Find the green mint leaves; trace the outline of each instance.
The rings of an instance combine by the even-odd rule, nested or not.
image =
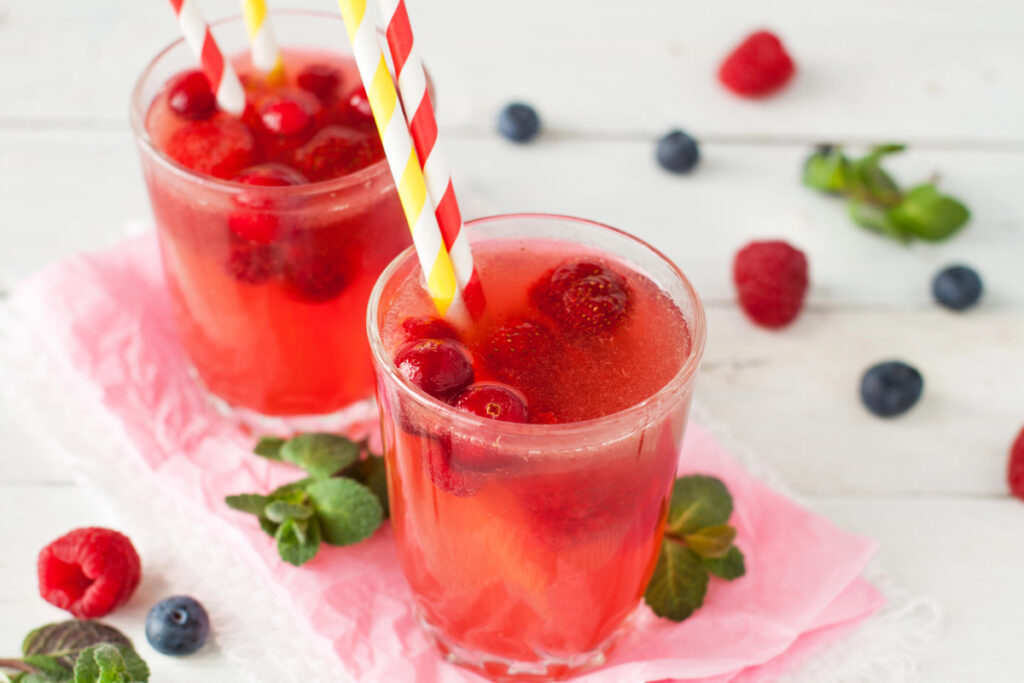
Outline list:
[[[301,566],[315,557],[322,543],[341,546],[354,544],[371,537],[388,513],[386,472],[383,458],[367,451],[364,445],[338,435],[323,433],[312,433],[297,436],[287,440],[269,437],[261,439],[253,449],[256,454],[267,459],[290,463],[304,469],[310,476],[283,486],[267,494],[241,494],[227,497],[225,501],[230,508],[258,517],[261,528],[275,539],[280,557],[290,564]]]
[[[727,523],[733,512],[733,499],[720,479],[703,475],[692,475],[679,478],[674,483],[664,538],[654,572],[645,592],[645,601],[657,615],[676,621],[684,621],[702,606],[707,591],[710,574],[730,581],[745,575],[744,557],[734,544],[736,529]]]
[[[14,673],[0,673],[0,679],[12,683],[147,683],[150,673],[147,664],[135,651],[129,639],[116,629],[101,623],[92,621],[69,620],[43,626],[29,633],[23,642],[21,659],[0,660],[0,670],[6,670]]]
[[[905,243],[918,239],[935,242],[947,239],[961,229],[970,219],[970,211],[955,198],[939,193],[933,183],[924,183],[904,192],[881,166],[883,157],[905,150],[905,146],[890,144],[875,147],[864,157],[857,159],[846,158],[841,147],[822,146],[809,157],[804,165],[803,182],[807,186],[825,193],[846,197],[848,215],[857,225]]]

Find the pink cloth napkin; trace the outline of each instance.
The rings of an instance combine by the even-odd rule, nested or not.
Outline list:
[[[96,254],[79,256],[57,264],[21,284],[15,296],[31,310],[33,328],[94,385],[106,408],[120,420],[142,459],[166,487],[173,487],[184,503],[205,505],[213,524],[216,517],[229,524],[241,558],[252,558],[255,570],[282,589],[310,628],[331,641],[341,667],[359,681],[407,681],[449,683],[484,680],[443,661],[413,621],[408,590],[397,563],[389,526],[385,525],[371,540],[349,548],[325,547],[314,561],[299,569],[279,561],[272,540],[259,530],[253,518],[228,509],[222,501],[227,494],[267,490],[296,476],[294,469],[251,456],[252,438],[207,409],[204,396],[190,377],[169,316],[155,239],[149,234]],[[756,683],[773,679],[880,608],[883,598],[859,576],[875,550],[874,542],[847,532],[781,496],[747,473],[698,423],[688,426],[679,471],[711,474],[723,478],[734,497],[738,544],[746,556],[747,576],[731,583],[712,578],[704,608],[681,625],[656,618],[645,606],[636,613],[634,624],[601,668],[582,674],[577,680],[592,683],[619,681],[705,681],[709,683]]]

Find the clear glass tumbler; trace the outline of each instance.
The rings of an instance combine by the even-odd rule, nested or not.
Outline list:
[[[553,239],[588,252],[602,253],[649,278],[674,303],[689,332],[689,349],[675,375],[656,393],[626,409],[591,420],[558,424],[526,424],[491,420],[455,408],[424,393],[401,375],[392,360],[393,321],[386,315],[408,278],[422,278],[413,250],[406,250],[384,271],[370,298],[367,326],[375,367],[395,540],[419,618],[448,659],[498,678],[552,679],[601,662],[642,597],[657,559],[680,447],[705,338],[705,319],[699,298],[679,269],[653,248],[623,232],[580,219],[535,214],[501,216],[474,221],[466,227],[473,247],[497,240],[508,244],[508,249],[529,250],[530,244]],[[484,289],[527,285],[481,271]],[[459,471],[455,462],[493,464]]]

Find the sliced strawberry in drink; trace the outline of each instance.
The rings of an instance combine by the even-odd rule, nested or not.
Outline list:
[[[632,308],[628,286],[624,277],[601,263],[587,260],[572,260],[561,265],[533,285],[530,290],[531,303],[543,313],[558,322],[565,331],[579,337],[605,334],[614,331]]]
[[[252,134],[245,124],[225,113],[219,112],[209,119],[187,124],[172,135],[164,151],[170,158],[197,173],[223,179],[231,178],[253,163],[257,146]]]
[[[228,226],[237,236],[262,244],[268,244],[274,241],[278,236],[281,221],[280,208],[272,195],[255,190],[234,196],[234,202],[240,208],[228,216]],[[233,179],[237,182],[260,187],[276,187],[296,185],[308,182],[302,174],[295,170],[280,164],[264,164],[247,168]]]
[[[314,182],[328,180],[346,175],[365,167],[383,158],[384,154],[379,138],[374,134],[346,126],[331,125],[322,129],[306,143],[295,151],[293,157],[294,161],[293,165]]]

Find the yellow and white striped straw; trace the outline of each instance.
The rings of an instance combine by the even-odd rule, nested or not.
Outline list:
[[[440,315],[456,321],[468,321],[468,312],[457,285],[452,264],[435,217],[434,207],[427,194],[426,184],[398,98],[394,82],[388,69],[379,41],[376,23],[368,16],[366,0],[339,0],[339,5],[352,45],[353,53],[382,142],[388,164],[395,182],[430,295]]]
[[[268,82],[277,83],[283,81],[283,59],[273,34],[270,22],[267,16],[267,9],[264,0],[241,0],[242,7],[248,33],[252,60],[254,67],[267,75]]]

